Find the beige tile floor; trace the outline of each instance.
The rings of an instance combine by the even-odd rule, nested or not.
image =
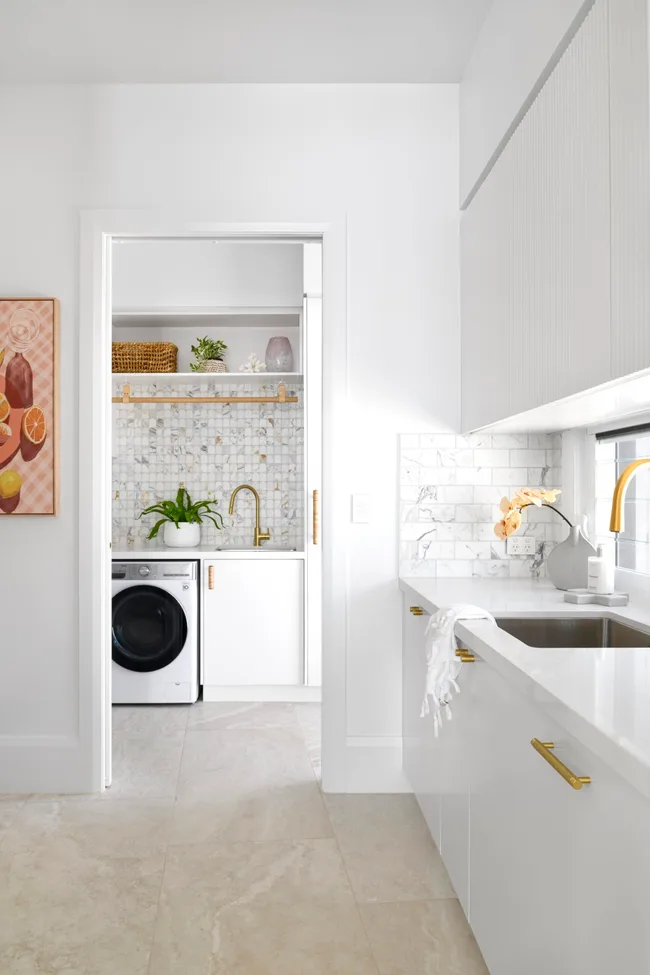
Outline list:
[[[411,796],[323,796],[320,789],[320,715],[318,705],[197,704],[191,708],[114,707],[114,786],[101,797],[17,797],[0,799],[0,972],[4,975],[486,975],[487,971],[416,804]]]

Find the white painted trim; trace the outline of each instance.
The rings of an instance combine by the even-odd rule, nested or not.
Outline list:
[[[217,686],[203,685],[203,700],[209,702],[274,702],[301,703],[320,702],[322,697],[320,687],[302,685],[274,686]]]
[[[347,227],[345,215],[330,223],[221,223],[150,211],[97,210],[82,212],[79,359],[79,433],[80,437],[79,468],[79,730],[82,755],[79,791],[98,791],[103,788],[104,666],[109,650],[109,628],[103,621],[110,599],[110,552],[106,535],[110,505],[110,490],[105,489],[108,464],[106,419],[109,390],[111,328],[106,316],[105,271],[107,249],[113,237],[253,237],[269,239],[323,239],[323,316],[324,454],[328,459],[323,480],[322,516],[323,536],[323,701],[323,765],[324,787],[328,791],[345,791],[346,775],[345,715],[346,695],[348,546],[346,477],[347,443],[348,351]]]

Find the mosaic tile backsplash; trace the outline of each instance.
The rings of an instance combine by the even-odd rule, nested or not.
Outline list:
[[[251,547],[255,522],[254,499],[250,492],[241,492],[237,497],[235,515],[231,519],[227,509],[233,488],[248,482],[258,489],[261,500],[261,528],[271,533],[270,545],[299,550],[303,548],[304,448],[303,385],[287,385],[287,394],[299,396],[296,404],[113,404],[112,479],[112,532],[114,549],[126,548],[145,539],[156,519],[153,515],[137,519],[143,508],[161,499],[173,499],[182,482],[194,500],[214,498],[224,519],[224,531],[219,531],[207,522],[202,525],[201,543],[230,548]],[[131,382],[132,396],[276,396],[278,384],[206,382],[164,377],[154,382]],[[114,381],[114,396],[121,395],[121,382]]]
[[[445,577],[486,576],[504,578],[539,577],[545,575],[545,563],[550,550],[567,535],[563,524],[554,512],[534,507],[522,510],[522,526],[518,533],[535,537],[535,556],[508,556],[505,543],[494,536],[494,524],[500,519],[499,504],[504,495],[510,496],[521,487],[561,487],[561,434],[473,434],[465,436],[442,433],[402,435],[400,446],[400,574]]]

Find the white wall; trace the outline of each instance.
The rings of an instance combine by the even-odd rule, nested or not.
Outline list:
[[[593,4],[594,0],[494,0],[465,69],[460,87],[460,200],[465,203],[509,131],[549,70]]]
[[[376,788],[385,768],[385,786],[399,787],[401,668],[400,600],[397,588],[397,435],[401,430],[455,429],[459,413],[457,88],[453,86],[228,86],[0,87],[0,293],[58,295],[62,304],[61,515],[56,519],[1,519],[0,536],[3,570],[0,642],[0,791],[82,788],[89,778],[90,741],[76,741],[79,702],[88,691],[78,680],[77,611],[77,475],[79,448],[77,430],[77,352],[79,274],[79,212],[83,209],[171,209],[226,222],[348,220],[348,364],[350,401],[349,450],[349,490],[372,493],[375,515],[372,525],[336,525],[334,530],[349,534],[347,721],[352,786]]]

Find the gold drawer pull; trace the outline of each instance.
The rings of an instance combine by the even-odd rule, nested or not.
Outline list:
[[[313,545],[319,545],[320,527],[320,515],[319,494],[319,490],[313,490]]]
[[[208,569],[208,589],[213,590],[214,588],[214,566],[209,564]]]
[[[588,776],[577,776],[551,751],[555,746],[553,742],[543,742],[534,737],[531,741],[532,746],[551,766],[574,790],[581,790],[583,786],[591,783],[591,778]]]
[[[422,608],[418,606],[411,606],[410,608],[410,612],[415,616],[421,616],[425,613],[424,612]]]
[[[464,663],[470,663],[475,662],[476,656],[464,648],[460,648],[456,650],[456,657],[460,659]]]

